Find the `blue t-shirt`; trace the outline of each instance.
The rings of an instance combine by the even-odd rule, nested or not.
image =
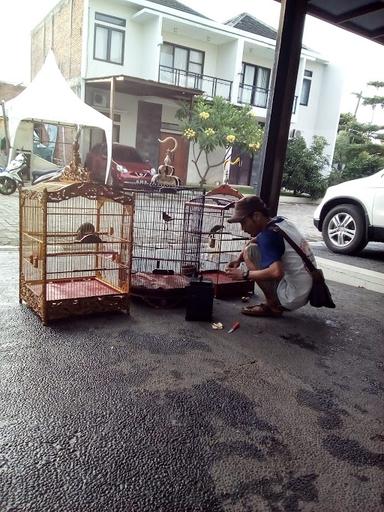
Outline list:
[[[285,247],[284,240],[281,234],[272,230],[267,228],[257,235],[256,241],[260,249],[261,260],[260,264],[263,269],[267,268],[273,263],[281,260],[283,255],[285,251]],[[273,220],[277,223],[283,219],[278,217]]]

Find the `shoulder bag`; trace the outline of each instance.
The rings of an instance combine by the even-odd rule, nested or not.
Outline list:
[[[279,232],[283,237],[299,255],[302,259],[307,270],[312,277],[313,281],[312,287],[309,296],[309,303],[314,307],[320,308],[318,307],[336,308],[335,303],[334,303],[329,289],[326,283],[322,270],[315,267],[311,261],[301,248],[295,243],[287,233],[274,223],[272,228],[275,232]]]

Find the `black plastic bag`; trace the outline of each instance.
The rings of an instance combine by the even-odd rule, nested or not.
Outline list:
[[[323,273],[321,269],[316,269],[310,272],[313,280],[312,288],[309,295],[309,302],[311,306],[319,308],[320,307],[334,308],[336,307],[334,303],[329,289],[325,281]]]

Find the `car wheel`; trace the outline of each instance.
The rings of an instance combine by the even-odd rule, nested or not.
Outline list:
[[[363,249],[367,243],[366,227],[362,210],[355,205],[347,204],[343,204],[335,207],[329,211],[324,220],[322,230],[323,238],[327,247],[332,251],[336,253],[349,254],[353,254]]]

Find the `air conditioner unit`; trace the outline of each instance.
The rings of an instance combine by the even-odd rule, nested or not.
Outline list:
[[[107,102],[108,98],[107,97],[107,93],[102,91],[94,91],[93,94],[93,100],[92,102],[93,106],[102,108],[106,108],[107,106]]]

